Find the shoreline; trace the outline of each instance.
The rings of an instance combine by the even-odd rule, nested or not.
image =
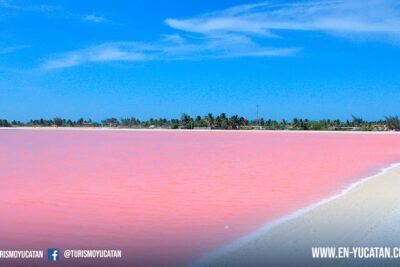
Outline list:
[[[153,129],[145,128],[122,128],[100,127],[0,127],[0,130],[10,131],[14,130],[21,131],[77,131],[89,132],[91,131],[98,132],[109,132],[113,131],[118,132],[212,132],[216,133],[221,132],[231,132],[235,133],[239,132],[244,133],[244,132],[257,133],[320,133],[355,134],[370,134],[374,135],[378,134],[393,135],[400,134],[400,131],[346,131],[322,130],[318,131],[314,130],[231,130],[191,129],[167,129],[157,128]]]
[[[392,203],[390,198],[400,200],[400,196],[386,194],[400,188],[400,163],[393,163],[382,168],[375,174],[362,178],[343,189],[339,193],[321,200],[278,219],[267,223],[260,228],[214,251],[209,252],[191,263],[189,267],[212,266],[271,266],[304,266],[298,264],[302,262],[306,266],[339,266],[336,259],[311,259],[311,248],[307,245],[318,246],[330,246],[359,245],[359,240],[365,233],[364,229],[372,227],[370,221],[360,221],[352,225],[351,221],[347,222],[337,219],[342,214],[350,214],[349,220],[356,220],[362,218],[369,218],[370,206],[377,206],[368,202],[378,202],[377,208],[383,213],[391,213],[392,206],[381,206],[382,202],[388,202]],[[358,232],[358,238],[352,239],[352,231],[344,233],[338,230],[351,229]],[[400,202],[395,210],[399,213],[394,224],[400,223]],[[377,245],[373,237],[370,244],[361,243],[365,246],[370,245]],[[348,266],[350,259],[342,259],[342,263]],[[382,246],[399,246],[395,243],[387,244],[383,243]],[[374,200],[370,197],[377,194],[381,197]],[[365,265],[366,261],[358,261],[361,266]],[[363,217],[357,217],[357,211],[362,213]],[[295,254],[297,258],[292,256],[288,259],[289,254]],[[393,259],[392,264],[396,265],[397,261]],[[381,233],[373,233],[377,237]],[[340,227],[344,225],[349,227]]]

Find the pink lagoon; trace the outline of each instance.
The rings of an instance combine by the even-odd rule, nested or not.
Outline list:
[[[44,249],[54,247],[62,249],[121,249],[123,255],[122,259],[94,260],[60,262],[57,266],[185,266],[206,254],[234,241],[266,224],[337,193],[356,181],[376,173],[382,168],[400,161],[400,134],[366,134],[362,133],[235,131],[84,131],[52,130],[0,130],[0,137],[0,201],[0,249]],[[29,261],[29,266],[51,266],[42,260]],[[14,261],[5,262],[10,266],[21,266]]]

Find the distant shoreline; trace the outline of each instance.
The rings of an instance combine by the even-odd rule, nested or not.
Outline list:
[[[261,133],[265,132],[272,133],[274,132],[279,133],[326,133],[349,134],[400,134],[400,131],[373,131],[351,130],[285,130],[273,130],[243,129],[239,130],[227,129],[178,129],[156,128],[152,129],[148,128],[126,128],[104,127],[0,127],[0,130],[10,131],[12,130],[25,131],[29,130],[34,131],[95,131],[105,131],[128,132],[216,132],[214,133],[223,132],[246,132]]]
[[[161,130],[172,129],[203,130],[283,130],[318,131],[400,131],[400,120],[398,116],[387,116],[380,120],[370,121],[366,121],[360,117],[352,116],[352,120],[343,121],[338,119],[333,120],[329,119],[315,120],[310,120],[306,118],[294,118],[290,121],[283,119],[279,121],[271,119],[258,118],[254,120],[237,115],[233,115],[229,117],[224,113],[214,117],[211,113],[204,116],[200,116],[192,117],[188,114],[184,114],[179,118],[170,119],[162,118],[157,119],[151,118],[147,120],[141,120],[134,117],[117,119],[118,118],[109,118],[99,121],[101,122],[81,118],[77,120],[65,119],[58,117],[51,119],[36,119],[23,122],[14,120],[0,119],[0,127],[58,127],[97,128],[128,129],[157,129]]]

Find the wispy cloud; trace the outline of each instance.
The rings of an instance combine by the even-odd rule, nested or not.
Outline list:
[[[118,61],[140,61],[163,60],[192,60],[208,58],[221,58],[251,56],[255,57],[264,56],[288,56],[297,52],[298,48],[274,48],[260,46],[245,38],[234,36],[227,36],[222,39],[205,40],[193,42],[193,40],[188,40],[176,34],[171,36],[166,36],[161,40],[155,43],[123,42],[117,42],[105,43],[80,50],[73,51],[59,55],[45,61],[42,65],[42,69],[47,70],[65,68],[81,65],[87,63],[96,63]]]
[[[32,12],[46,14],[46,15],[58,13],[63,12],[63,8],[62,7],[58,5],[38,4],[34,4],[28,5],[30,4],[25,4],[23,5],[14,1],[8,0],[3,0],[1,1],[0,2],[0,8],[11,11],[28,12]]]
[[[84,63],[91,62],[122,61],[138,61],[148,59],[150,59],[150,53],[153,49],[142,44],[134,42],[115,42],[113,43],[105,43],[100,45],[89,47],[85,49],[74,51],[61,55],[57,56],[54,58],[46,61],[42,66],[43,69],[54,69],[70,67],[80,65]]]
[[[17,2],[10,0],[0,0],[0,8],[10,11],[12,11],[16,14],[22,14],[26,12],[29,12],[41,14],[44,16],[55,18],[67,19],[86,22],[93,23],[112,23],[112,20],[103,16],[98,15],[93,13],[84,15],[66,10],[66,9],[59,5],[37,4],[25,4],[23,5]]]
[[[99,16],[94,14],[90,14],[88,15],[84,15],[82,18],[84,21],[96,23],[109,23],[113,22],[111,20],[106,18],[102,16]]]
[[[236,6],[228,9],[203,15],[185,19],[175,19],[171,18],[164,21],[171,27],[186,32],[190,32],[204,34],[216,34],[229,32],[250,35],[258,35],[274,37],[278,35],[282,35],[281,30],[304,31],[319,31],[329,33],[348,35],[356,34],[357,35],[364,34],[391,35],[400,36],[400,5],[399,1],[393,0],[327,0],[325,1],[308,1],[284,3],[274,2],[264,2],[256,4]]]
[[[5,46],[1,47],[0,45],[0,54],[7,54],[12,53],[18,50],[25,49],[31,46],[25,45],[16,45],[14,46]]]
[[[278,46],[277,40],[284,40],[288,31],[315,31],[323,33],[348,37],[361,36],[376,36],[380,38],[400,38],[400,2],[393,0],[316,0],[318,1],[280,2],[264,2],[235,6],[227,9],[182,19],[169,18],[164,21],[174,32],[154,42],[110,42],[59,55],[49,59],[42,65],[42,69],[56,69],[70,67],[92,62],[129,61],[170,60],[192,60],[216,58],[251,57],[290,56],[294,55],[302,48]],[[106,22],[104,18],[94,15],[90,15],[85,18],[97,23]]]

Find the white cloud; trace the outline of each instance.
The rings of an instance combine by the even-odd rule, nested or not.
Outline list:
[[[400,35],[400,6],[398,1],[392,0],[328,0],[324,1],[308,1],[284,3],[274,2],[266,2],[250,5],[243,5],[216,12],[206,14],[186,19],[167,19],[165,22],[171,27],[186,32],[205,34],[234,33],[240,33],[248,35],[259,35],[275,37],[282,30],[305,31],[318,31],[337,34],[349,35],[353,34]]]
[[[112,21],[104,17],[93,14],[88,14],[90,15],[86,15],[82,17],[83,20],[88,22],[99,23],[111,23]]]
[[[95,23],[113,23],[113,21],[103,16],[100,16],[93,13],[84,15],[78,13],[74,13],[64,9],[61,5],[36,4],[22,4],[18,2],[10,0],[0,0],[0,8],[3,8],[8,11],[12,11],[17,12],[13,14],[22,14],[25,12],[30,12],[37,13],[41,14],[45,16],[58,18],[69,19],[80,21]]]
[[[298,48],[276,48],[260,46],[249,39],[234,35],[210,39],[192,41],[177,35],[172,36],[167,36],[154,44],[133,42],[117,42],[105,43],[80,50],[70,52],[56,56],[46,61],[42,65],[42,69],[48,70],[66,68],[80,65],[88,63],[94,63],[120,61],[139,61],[162,60],[189,60],[211,58],[247,57],[274,56],[290,56],[297,52]]]
[[[119,61],[137,61],[144,60],[150,57],[146,54],[150,50],[143,48],[141,44],[133,42],[117,42],[115,43],[107,43],[95,46],[90,47],[82,50],[73,51],[56,57],[52,59],[46,61],[42,66],[43,69],[55,69],[71,67],[83,64],[89,62],[96,62]]]
[[[14,45],[16,46],[12,46],[0,47],[0,54],[8,54],[16,51],[19,50],[25,49],[31,47],[27,45]]]
[[[92,62],[129,61],[170,60],[193,60],[209,58],[286,56],[295,55],[301,48],[295,47],[282,47],[277,45],[284,37],[287,31],[314,31],[354,38],[354,36],[375,36],[379,38],[395,38],[400,39],[400,2],[393,0],[317,0],[319,1],[279,2],[265,2],[236,6],[223,10],[183,19],[169,18],[164,21],[173,30],[172,34],[163,35],[159,41],[145,43],[133,42],[109,42],[60,55],[46,61],[41,66],[45,69],[53,69],[70,67]],[[89,21],[101,23],[109,20],[95,15],[89,15],[84,18]]]
[[[63,11],[62,7],[57,5],[37,4],[31,4],[33,5],[26,4],[22,4],[18,2],[9,0],[0,0],[0,8],[3,8],[10,11],[10,10],[22,12],[32,12],[39,13],[47,15],[55,14]]]

